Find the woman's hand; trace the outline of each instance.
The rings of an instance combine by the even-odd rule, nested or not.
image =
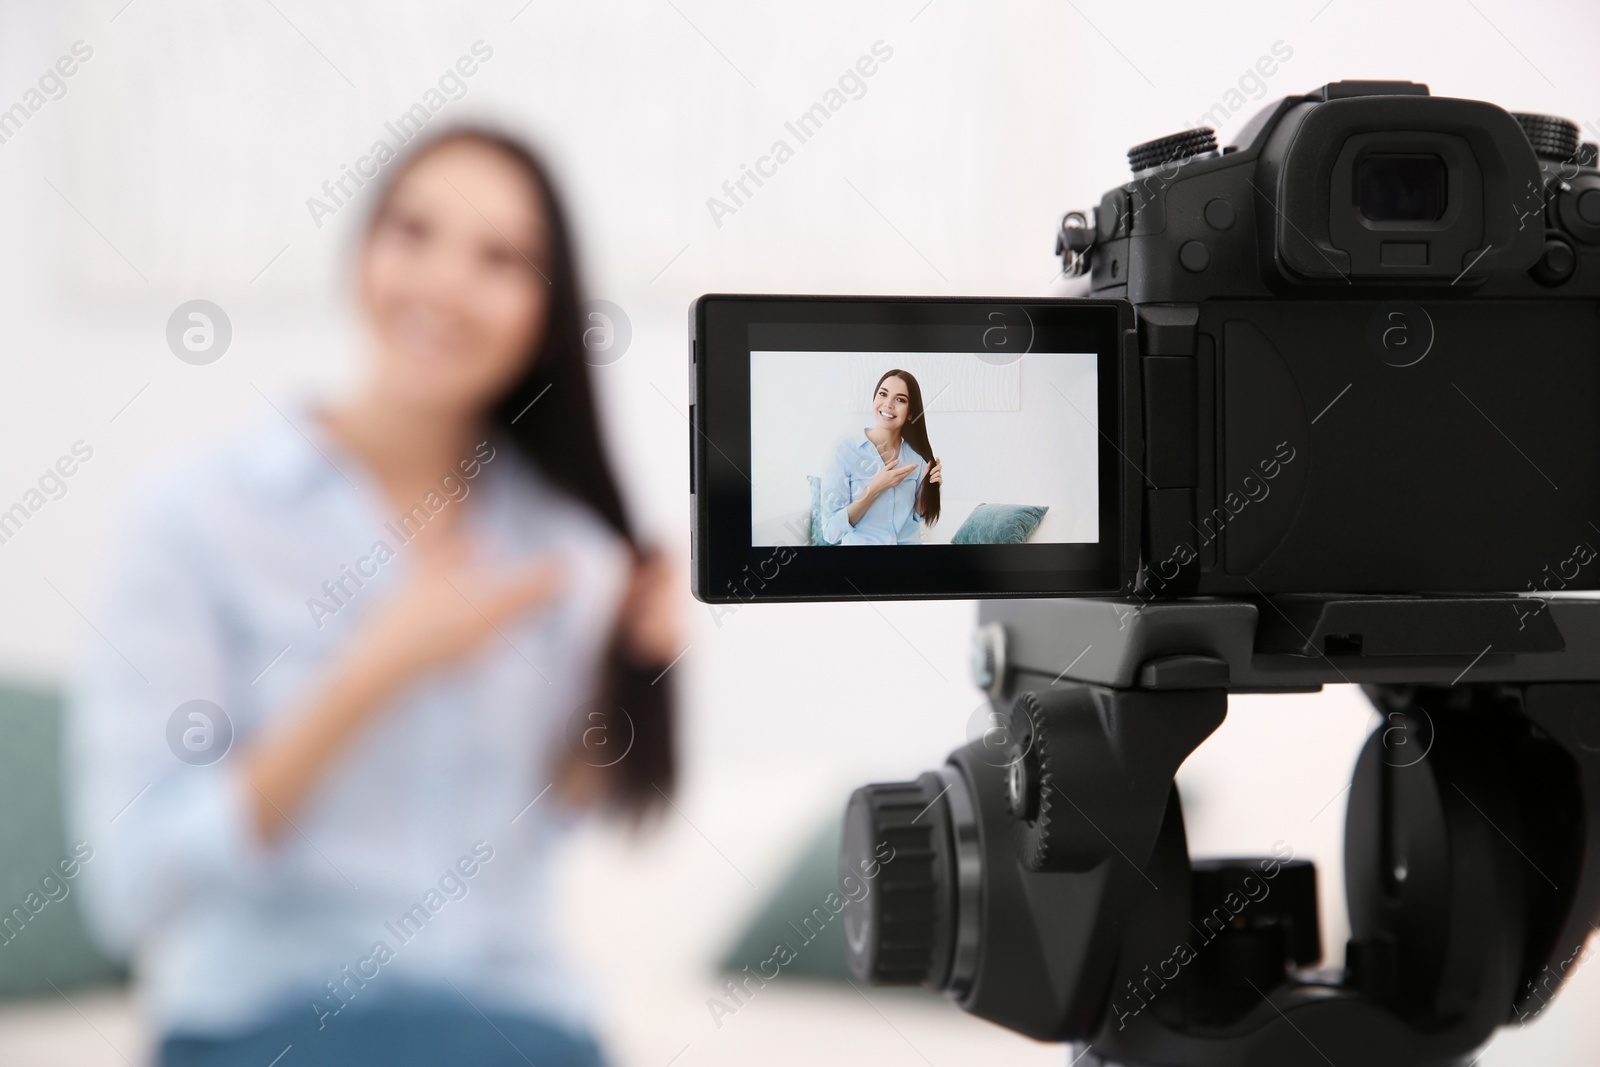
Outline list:
[[[652,546],[639,552],[627,594],[622,603],[619,619],[625,651],[635,663],[652,666],[666,666],[684,649],[676,576],[664,553]]]
[[[874,498],[886,491],[899,485],[913,472],[917,469],[916,463],[893,468],[885,466],[875,473],[867,488],[867,495]]]
[[[935,459],[931,465],[925,478],[925,484],[942,484],[942,466],[939,460]]]
[[[619,653],[633,666],[652,672],[668,667],[685,652],[680,606],[681,581],[663,551],[652,545],[636,551],[630,583],[618,607],[615,636]],[[555,793],[570,809],[596,808],[610,795],[614,796],[619,783],[611,763],[594,763],[574,746],[569,748],[555,771]]]
[[[551,602],[563,587],[557,561],[547,556],[527,560],[505,569],[469,564],[466,546],[459,538],[446,535],[441,541],[416,543],[418,567],[392,599],[375,607],[373,620],[346,647],[304,705],[251,740],[243,754],[244,777],[252,792],[247,797],[260,838],[271,842],[284,831],[333,760],[370,721],[388,707],[398,690],[423,674],[467,658],[504,625]]]
[[[452,538],[440,544],[420,545],[419,567],[389,602],[379,606],[369,627],[355,638],[355,653],[378,666],[379,671],[392,672],[390,681],[401,683],[467,658],[514,618],[545,606],[557,596],[563,584],[556,561],[547,556],[531,558],[505,568],[469,563],[466,542]]]
[[[886,465],[877,471],[862,494],[849,504],[846,510],[846,515],[851,525],[855,526],[870,507],[883,492],[897,486],[917,468],[917,464],[909,464],[904,466],[892,468]]]

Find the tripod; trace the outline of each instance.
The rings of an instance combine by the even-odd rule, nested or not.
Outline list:
[[[1082,1065],[1229,1067],[1466,1067],[1498,1026],[1538,1014],[1580,959],[1600,905],[1600,601],[1480,597],[1293,597],[1266,600],[1002,601],[984,603],[974,665],[999,707],[1011,706],[1006,759],[985,758],[983,741],[966,746],[917,788],[938,801],[939,834],[952,844],[945,904],[955,921],[921,981],[949,991],[966,1010],[1041,1039],[1079,1041]],[[1348,798],[1344,877],[1351,931],[1344,970],[1315,970],[1321,956],[1313,866],[1281,856],[1191,863],[1173,776],[1181,762],[1223,721],[1229,692],[1308,692],[1339,681],[1361,684],[1384,718],[1359,755]],[[873,920],[887,942],[897,906],[888,880]],[[868,829],[891,836],[899,831],[891,813]]]

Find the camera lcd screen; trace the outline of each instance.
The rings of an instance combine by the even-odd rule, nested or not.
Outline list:
[[[970,597],[1115,593],[1123,584],[1120,386],[1118,348],[1127,313],[1117,302],[733,297],[712,296],[696,302],[694,442],[696,593],[711,602],[845,598]]]

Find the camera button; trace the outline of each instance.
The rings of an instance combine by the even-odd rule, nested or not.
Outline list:
[[[1560,238],[1551,237],[1546,239],[1542,256],[1531,272],[1536,281],[1546,285],[1558,285],[1572,277],[1577,265],[1577,258],[1572,246]]]
[[[1234,225],[1236,216],[1232,204],[1224,198],[1216,198],[1211,200],[1205,205],[1203,214],[1206,223],[1215,229],[1222,230],[1230,229]]]
[[[1179,250],[1179,262],[1186,270],[1197,273],[1205,270],[1209,264],[1209,250],[1203,242],[1194,240],[1183,243]]]
[[[1578,216],[1586,223],[1593,225],[1600,225],[1600,189],[1591,188],[1584,191],[1578,196],[1576,203]]]
[[[1567,182],[1562,183],[1556,206],[1560,227],[1583,243],[1591,245],[1600,243],[1600,177],[1593,174],[1583,174]]]

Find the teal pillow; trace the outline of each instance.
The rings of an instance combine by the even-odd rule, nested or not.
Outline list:
[[[61,865],[75,850],[64,821],[62,770],[62,707],[58,693],[0,685],[0,797],[0,914],[8,920],[0,936],[0,997],[35,996],[55,997],[58,990],[116,981],[125,976],[123,964],[104,955],[86,934],[79,911],[78,864]],[[75,877],[61,877],[69,868]]]
[[[842,913],[836,915],[830,905],[839,906],[844,898],[839,893],[839,857],[843,820],[840,811],[831,812],[803,848],[784,877],[775,881],[773,890],[754,917],[745,924],[733,944],[718,962],[718,971],[735,974],[746,968],[753,973],[771,975],[777,965],[783,974],[825,980],[849,980],[850,974],[843,933]],[[736,1008],[740,1001],[727,1000],[726,1007]],[[778,953],[778,945],[788,946],[789,952]]]
[[[1048,506],[988,504],[979,504],[967,518],[952,539],[951,544],[1023,544],[1036,531],[1048,509]]]
[[[807,475],[810,495],[810,526],[808,543],[812,546],[828,545],[822,536],[824,523],[821,504],[821,482],[818,476]]]

